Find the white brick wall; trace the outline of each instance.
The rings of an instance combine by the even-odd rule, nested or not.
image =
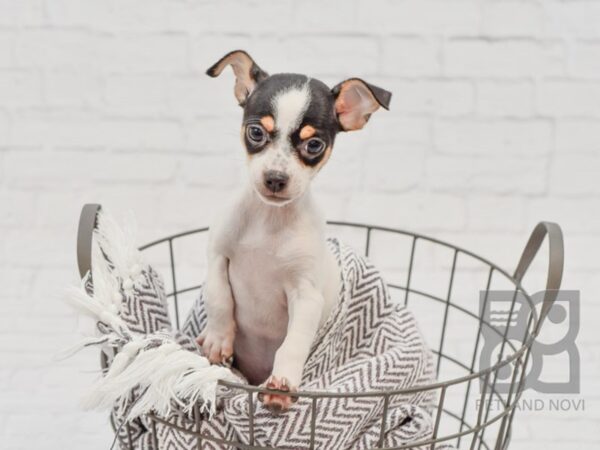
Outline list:
[[[556,220],[564,227],[567,255],[564,288],[581,289],[582,317],[579,345],[582,356],[582,395],[586,401],[586,413],[524,413],[517,416],[513,449],[588,449],[600,446],[600,361],[598,328],[600,273],[600,0],[385,0],[308,1],[80,0],[0,0],[0,327],[0,447],[12,450],[81,448],[104,450],[111,444],[106,415],[80,412],[76,400],[96,375],[97,355],[87,353],[62,364],[51,361],[53,352],[70,344],[85,328],[59,300],[62,288],[76,280],[74,241],[78,210],[84,202],[99,201],[118,214],[130,209],[138,216],[142,241],[203,224],[243,176],[244,157],[238,138],[240,112],[233,99],[231,74],[212,81],[202,72],[229,49],[245,47],[267,71],[296,71],[318,76],[331,85],[349,76],[361,76],[395,92],[390,112],[377,113],[364,131],[339,137],[333,157],[318,179],[316,190],[331,218],[366,221],[416,230],[455,242],[513,269],[530,230],[538,220]]]

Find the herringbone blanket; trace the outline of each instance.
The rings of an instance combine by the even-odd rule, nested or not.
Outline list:
[[[340,286],[339,303],[317,335],[304,369],[300,390],[349,393],[394,390],[425,385],[434,381],[432,357],[410,312],[391,298],[379,272],[369,261],[336,240],[330,240],[329,244],[341,267],[342,282]],[[319,400],[316,410],[315,449],[366,449],[378,447],[384,407],[382,397],[363,398],[328,398]],[[311,436],[311,398],[302,398],[285,413],[276,416],[265,408],[254,398],[254,445],[300,449],[309,447]],[[385,425],[383,447],[394,447],[426,439],[431,433],[431,413],[434,399],[430,391],[390,396]],[[222,410],[199,425],[202,433],[220,439],[235,439],[249,445],[249,407],[247,394],[234,392],[224,398]],[[191,436],[165,426],[159,426],[157,431],[162,448],[195,449],[198,441]],[[197,336],[206,324],[206,316],[201,293],[183,328],[184,333],[192,337]],[[202,448],[225,448],[218,444],[204,441]],[[170,420],[186,421],[173,415]]]
[[[225,368],[210,368],[193,343],[206,324],[202,288],[181,332],[164,333],[170,322],[162,280],[157,272],[142,261],[133,244],[108,217],[100,216],[97,236],[102,250],[95,253],[93,287],[88,283],[79,291],[74,291],[72,299],[79,308],[98,318],[105,328],[105,337],[93,339],[83,345],[100,344],[122,348],[106,376],[101,378],[88,399],[88,406],[100,406],[118,398],[111,417],[121,447],[148,450],[171,449],[216,449],[231,448],[219,441],[238,442],[253,446],[299,449],[311,447],[321,449],[365,449],[408,445],[428,439],[432,433],[431,418],[435,401],[433,391],[420,391],[413,389],[432,383],[435,378],[431,353],[425,343],[412,314],[402,305],[392,299],[379,272],[367,259],[333,238],[327,242],[340,267],[341,278],[338,303],[316,337],[305,365],[300,390],[305,391],[353,394],[409,389],[407,393],[389,396],[387,404],[378,396],[320,398],[313,409],[313,399],[303,397],[283,414],[276,415],[262,406],[254,394],[251,404],[247,393],[233,391],[217,396],[219,407],[211,416],[192,414],[184,392],[194,392],[195,398],[214,398],[214,377],[234,378]],[[167,426],[160,421],[152,423],[143,412],[157,408],[163,411],[163,419],[180,427]],[[199,432],[206,437],[199,446],[198,438],[184,430]],[[254,409],[252,442],[249,409]]]

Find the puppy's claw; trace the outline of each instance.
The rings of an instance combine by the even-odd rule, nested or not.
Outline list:
[[[269,389],[275,389],[275,390],[279,388],[279,383],[276,377],[272,375],[267,379],[266,383],[266,387]]]
[[[203,355],[213,364],[220,364],[227,363],[229,359],[233,357],[233,352],[234,332],[217,332],[205,331],[196,339],[197,343],[201,346]]]
[[[271,394],[258,393],[258,400],[264,404],[266,408],[276,414],[280,413],[287,409],[298,400],[298,396]],[[267,389],[271,390],[280,391],[284,393],[296,392],[296,388],[290,386],[290,382],[287,378],[283,377],[280,379],[272,375],[267,380],[264,385]]]
[[[232,355],[227,356],[227,355],[222,354],[221,358],[222,356],[221,364],[229,367],[233,364],[234,356]]]

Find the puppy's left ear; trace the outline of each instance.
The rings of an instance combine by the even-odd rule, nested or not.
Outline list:
[[[254,89],[258,83],[268,77],[268,74],[261,69],[254,61],[249,54],[242,50],[236,50],[227,54],[207,70],[207,75],[214,77],[219,76],[226,66],[231,66],[235,75],[236,79],[234,90],[235,95],[240,105],[243,106],[247,98]]]
[[[382,107],[388,111],[392,94],[385,90],[376,86],[369,84],[362,80],[357,78],[353,78],[344,81],[335,86],[332,90],[335,100],[335,109],[341,129],[345,131],[357,130],[363,128],[369,119],[372,113]]]

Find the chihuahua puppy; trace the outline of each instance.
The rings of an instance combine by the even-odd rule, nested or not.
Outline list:
[[[388,109],[391,93],[353,77],[330,89],[323,82],[298,74],[266,74],[245,51],[237,50],[229,53],[208,69],[207,75],[217,77],[230,65],[235,76],[235,96],[243,110],[241,138],[247,153],[249,182],[241,194],[210,229],[208,249],[208,270],[205,285],[205,302],[207,325],[197,340],[211,363],[220,363],[234,356],[235,366],[255,385],[263,384],[269,389],[288,392],[296,390],[301,380],[304,365],[319,327],[324,323],[338,298],[340,278],[339,266],[326,245],[324,234],[325,222],[314,203],[309,188],[311,181],[329,159],[337,132],[361,129],[366,124],[371,114],[381,107]],[[278,411],[288,408],[294,397],[287,395],[263,395],[259,398],[267,407]]]

